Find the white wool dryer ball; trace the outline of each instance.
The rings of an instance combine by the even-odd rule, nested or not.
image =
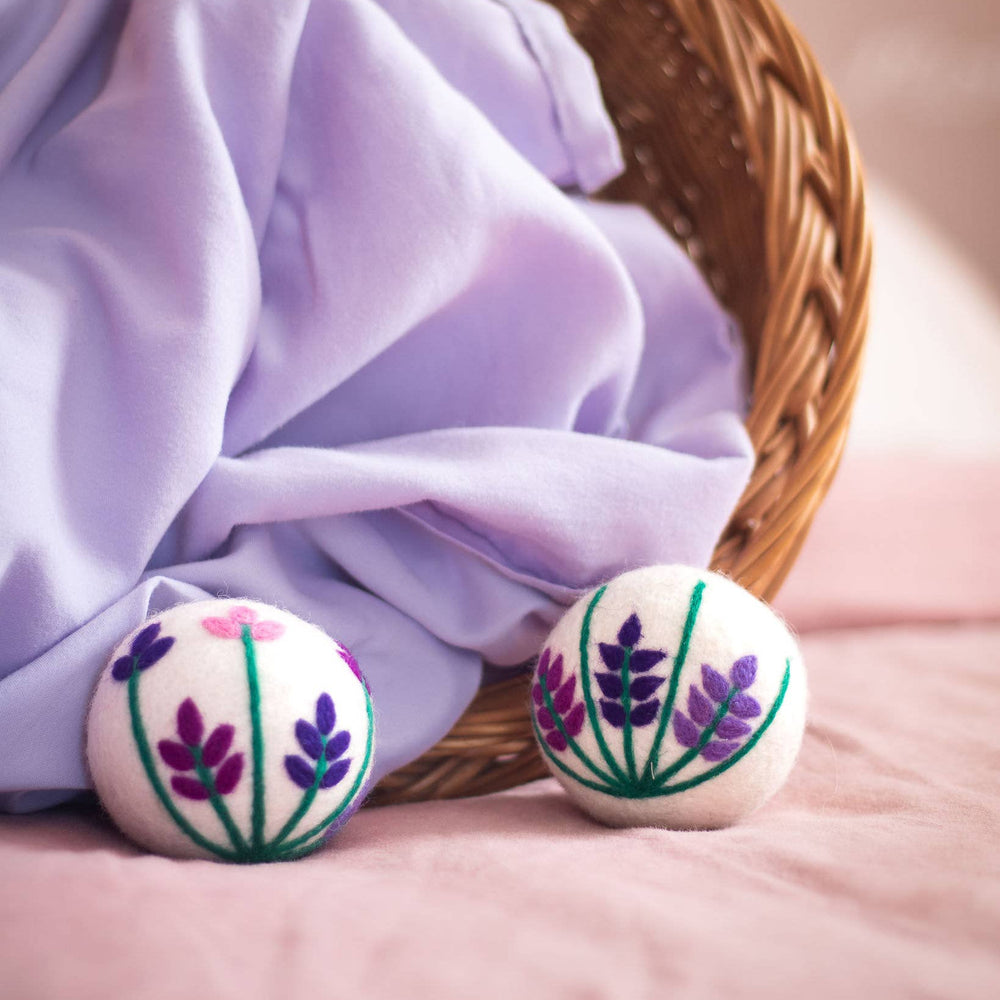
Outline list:
[[[792,767],[802,741],[806,707],[806,680],[800,652],[787,627],[769,607],[723,575],[681,566],[654,566],[625,573],[580,600],[560,620],[545,644],[533,677],[531,706],[536,737],[547,765],[572,798],[586,813],[611,826],[654,826],[675,829],[711,829],[731,825],[758,808],[781,787]]]
[[[98,681],[88,716],[86,753],[91,777],[104,807],[124,833],[148,849],[165,855],[242,862],[290,860],[311,852],[346,821],[363,799],[373,763],[374,729],[371,697],[351,652],[317,628],[287,612],[248,600],[219,599],[183,604],[154,616],[122,641]]]

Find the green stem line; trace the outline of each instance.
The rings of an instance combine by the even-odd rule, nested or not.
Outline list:
[[[674,794],[685,791],[702,783],[724,772],[733,766],[752,749],[771,725],[785,697],[790,679],[790,660],[786,660],[786,669],[778,694],[767,715],[755,732],[742,748],[721,764],[695,777],[673,786],[668,786],[658,790],[655,794],[664,795]]]
[[[252,732],[252,770],[253,788],[251,822],[251,846],[256,853],[263,845],[263,835],[265,820],[264,749],[260,702],[260,692],[255,649],[250,626],[244,623],[241,631],[244,648],[249,695],[249,704]]]
[[[678,651],[676,655],[667,693],[654,739],[643,770],[644,780],[651,780],[659,764],[659,753],[673,709],[676,699],[681,674],[686,661],[704,590],[706,585],[704,581],[698,581],[692,593]]]
[[[568,746],[579,760],[600,779],[613,785],[616,779],[599,768],[580,748],[574,738],[570,737],[561,718],[555,709],[552,697],[547,685],[546,677],[540,677],[539,681],[545,706],[559,731],[566,741]]]
[[[544,738],[533,716],[532,723],[535,730],[537,740],[543,751],[556,767],[582,785],[593,790],[617,797],[628,797],[624,790],[616,787],[611,782],[611,787],[600,785],[579,775],[558,758],[554,754],[545,742]]]
[[[146,776],[159,800],[178,828],[193,842],[205,850],[227,861],[238,860],[238,855],[210,841],[197,831],[178,810],[159,777],[142,720],[138,695],[138,687],[140,672],[134,664],[133,671],[128,682],[128,692],[131,727],[133,736]]]
[[[304,844],[317,834],[324,830],[338,818],[353,800],[364,779],[371,760],[374,737],[374,720],[372,702],[367,690],[365,690],[368,730],[364,759],[352,785],[337,808],[305,833],[285,844],[282,850],[287,853],[293,851]]]
[[[272,841],[267,845],[269,849],[276,849],[285,838],[289,835],[311,806],[319,789],[323,777],[327,768],[327,764],[325,752],[327,743],[327,737],[322,737],[322,752],[316,766],[316,773],[312,786],[305,792],[299,805]]]
[[[612,773],[619,782],[627,782],[626,775],[614,757],[604,737],[591,691],[589,664],[590,627],[592,617],[598,603],[607,589],[607,584],[598,589],[587,608],[582,622],[579,645],[581,686],[589,721],[600,751]]]
[[[622,703],[625,715],[623,729],[623,742],[626,765],[630,781],[636,784],[637,776],[633,739],[633,728],[631,717],[630,666],[633,650],[633,646],[625,647],[622,669],[622,682],[623,686]]]
[[[189,747],[195,760],[196,772],[204,787],[210,791],[210,802],[220,821],[223,825],[235,850],[241,854],[246,851],[247,846],[239,830],[235,824],[227,807],[217,790],[214,777],[211,770],[204,765],[202,757],[202,747]]]

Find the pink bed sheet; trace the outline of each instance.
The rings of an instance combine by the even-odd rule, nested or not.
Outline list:
[[[799,762],[786,788],[757,814],[736,828],[709,833],[603,829],[577,814],[551,781],[487,798],[362,811],[328,850],[299,863],[246,869],[148,856],[126,844],[94,811],[66,808],[48,814],[0,818],[0,996],[6,998],[340,998],[739,998],[1000,997],[1000,589],[995,511],[1000,503],[1000,465],[880,462],[846,467],[780,604],[800,630],[811,679],[811,717]]]

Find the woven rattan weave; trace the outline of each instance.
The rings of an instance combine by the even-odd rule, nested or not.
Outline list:
[[[680,242],[708,279],[720,301],[739,318],[753,364],[752,406],[746,423],[758,457],[752,478],[716,549],[712,564],[764,598],[772,598],[791,566],[837,468],[858,379],[867,317],[871,251],[861,172],[855,146],[838,101],[802,39],[770,0],[555,0],[572,31],[592,57],[626,155],[627,173],[601,193],[604,198],[643,203]],[[547,775],[536,751],[527,706],[527,675],[485,687],[450,733],[418,760],[383,779],[372,798],[376,804],[486,794]]]

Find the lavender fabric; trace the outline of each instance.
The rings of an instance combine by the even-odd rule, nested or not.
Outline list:
[[[148,615],[178,602],[225,594],[280,604],[320,625],[354,651],[370,681],[378,715],[378,775],[413,759],[448,729],[476,692],[484,660],[504,667],[529,659],[562,609],[588,587],[629,566],[668,560],[703,565],[749,474],[752,453],[741,423],[745,393],[738,337],[683,255],[640,209],[591,205],[584,197],[620,170],[620,155],[589,64],[552,10],[531,0],[266,0],[14,1],[0,9],[0,721],[0,809],[35,809],[84,788],[83,721],[89,692],[113,645]]]

